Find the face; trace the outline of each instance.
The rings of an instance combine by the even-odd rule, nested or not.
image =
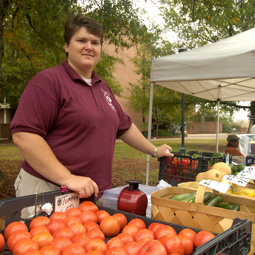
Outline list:
[[[237,148],[239,145],[239,139],[236,140],[231,142],[232,143],[232,147]]]
[[[100,38],[88,32],[87,28],[82,27],[74,34],[71,40],[69,45],[65,42],[65,51],[68,52],[68,62],[71,67],[81,76],[85,78],[90,79],[94,68],[98,62],[100,58],[101,50],[102,47],[100,43]]]

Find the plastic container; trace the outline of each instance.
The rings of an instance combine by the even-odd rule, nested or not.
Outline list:
[[[195,255],[201,255],[205,254],[210,255],[216,255],[223,251],[223,254],[241,255],[245,255],[249,253],[249,249],[251,237],[251,221],[243,220],[239,219],[235,219],[232,225],[229,229],[218,235],[214,238],[205,244],[201,246],[192,253]],[[20,221],[21,210],[25,207],[43,204],[47,202],[53,203],[54,206],[55,196],[61,195],[61,193],[57,191],[36,195],[34,195],[17,198],[8,199],[0,201],[0,216],[5,218],[6,227],[10,223],[14,221]],[[116,210],[102,206],[98,206],[100,210],[105,210],[112,215],[117,212],[121,212],[128,218],[128,222],[135,218],[139,218],[143,220],[147,227],[154,222],[160,222],[172,226],[178,234],[185,226],[164,222],[141,216],[121,211]],[[0,254],[3,255],[11,255],[11,252],[5,248]],[[28,225],[32,219],[24,221]],[[194,228],[190,228],[196,232],[201,231]],[[0,231],[3,233],[4,229]]]
[[[180,182],[187,182],[194,181],[197,175],[201,172],[205,172],[210,167],[217,162],[225,162],[226,159],[225,156],[221,157],[213,157],[214,153],[206,152],[202,152],[192,151],[187,153],[177,152],[173,152],[175,156],[174,158],[167,157],[163,157],[159,159],[160,163],[159,172],[159,180],[163,179],[164,180],[173,186],[177,186]]]
[[[103,206],[114,209],[117,209],[117,200],[120,193],[123,189],[123,188],[129,186],[128,185],[124,186],[118,187],[104,191],[104,192],[102,196],[103,202]],[[146,213],[146,217],[151,217],[151,193],[160,189],[158,187],[140,184],[139,185],[139,189],[144,192],[147,196],[148,202]]]

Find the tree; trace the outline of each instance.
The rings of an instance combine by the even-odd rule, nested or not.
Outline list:
[[[4,43],[4,54],[1,58],[1,46],[0,49],[0,63],[2,63],[2,68],[0,80],[0,100],[5,96],[13,108],[15,108],[27,82],[37,73],[43,69],[58,65],[65,58],[63,34],[64,23],[68,15],[82,12],[86,12],[88,16],[94,17],[103,25],[106,42],[116,45],[116,50],[120,47],[130,47],[140,41],[145,40],[146,31],[146,27],[140,23],[137,14],[137,10],[134,10],[130,0],[108,1],[80,1],[78,6],[76,0],[47,0],[43,1],[39,0],[0,0],[0,7],[4,16],[2,23],[3,29],[3,36],[0,29],[0,43],[2,39]],[[122,89],[120,84],[114,79],[113,74],[114,66],[116,62],[121,62],[121,60],[112,56],[102,53],[102,57],[96,69],[101,78],[107,81],[112,88],[116,95],[120,95]]]
[[[205,0],[198,1],[194,0],[159,0],[160,4],[162,5],[161,10],[162,15],[166,23],[166,31],[168,29],[177,33],[179,38],[180,44],[189,49],[194,48],[218,41],[222,39],[236,34],[254,27],[255,25],[255,2],[248,0],[211,1]],[[239,106],[237,102],[222,102],[221,104],[230,107],[233,109],[247,108],[247,106]],[[255,103],[252,102],[250,109],[252,115],[255,115]]]

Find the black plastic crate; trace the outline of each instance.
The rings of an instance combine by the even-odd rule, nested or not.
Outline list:
[[[192,255],[204,255],[202,254],[211,255],[223,254],[241,255],[245,255],[249,253],[251,240],[251,232],[252,222],[250,221],[238,219],[234,220],[232,227],[220,234],[213,233],[217,236],[211,240],[194,251]],[[0,217],[5,217],[6,226],[10,223],[14,221],[21,221],[21,210],[26,207],[31,206],[40,205],[50,201],[54,206],[55,197],[64,194],[55,190],[54,192],[49,192],[42,194],[9,199],[3,200],[0,201]],[[165,222],[117,210],[116,210],[102,206],[98,206],[100,210],[105,210],[112,215],[117,212],[121,212],[125,214],[128,220],[128,222],[134,218],[138,218],[142,219],[145,223],[147,228],[152,222],[159,222],[171,226],[178,232],[187,227],[179,225]],[[12,254],[6,247],[5,250],[0,253],[2,255],[10,255]],[[32,218],[24,221],[28,226]],[[191,228],[196,232],[200,231],[199,229]],[[5,232],[1,229],[1,233]],[[86,199],[82,199],[81,202],[84,200]]]
[[[159,159],[160,163],[159,170],[159,180],[163,179],[171,185],[176,186],[180,183],[184,182],[195,181],[197,174],[207,171],[211,166],[217,162],[225,162],[226,158],[225,156],[219,157],[213,157],[214,153],[206,152],[202,152],[192,151],[187,153],[179,152],[173,152],[175,156],[173,158],[169,157],[163,157]]]

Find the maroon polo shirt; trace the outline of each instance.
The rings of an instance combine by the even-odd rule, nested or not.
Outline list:
[[[44,70],[35,76],[27,85],[20,100],[16,113],[10,124],[12,134],[19,132],[26,132],[35,133],[43,137],[49,145],[60,162],[76,175],[88,176],[98,184],[101,196],[103,191],[112,187],[112,163],[116,138],[122,135],[130,128],[132,121],[130,117],[123,112],[108,84],[102,80],[94,71],[92,75],[92,86],[90,86],[68,65],[66,61],[63,61],[62,65]],[[21,165],[28,173],[45,180],[47,180],[38,173],[25,161]]]

